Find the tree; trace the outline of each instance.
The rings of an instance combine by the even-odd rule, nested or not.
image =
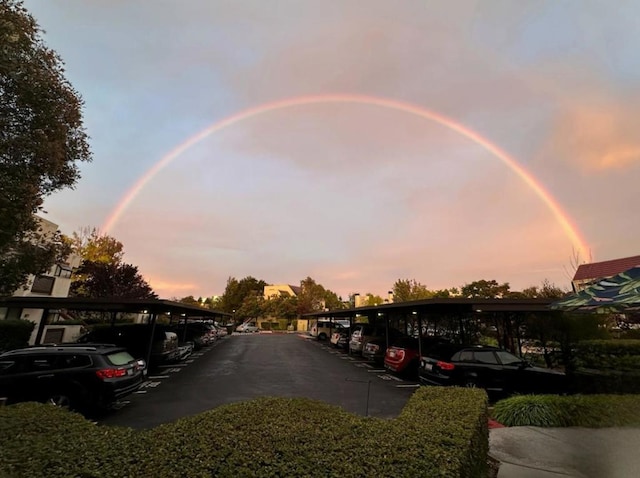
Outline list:
[[[70,241],[74,251],[86,261],[116,264],[122,262],[124,254],[124,247],[122,243],[116,239],[106,234],[102,234],[96,227],[91,228],[87,226],[82,228],[77,232],[74,232]]]
[[[184,297],[178,300],[178,302],[179,302],[190,305],[196,305],[198,306],[202,304],[196,299],[195,299],[193,295],[189,295],[191,296]]]
[[[298,297],[298,313],[301,314],[324,310],[325,309],[339,309],[344,308],[344,305],[336,293],[330,290],[326,289],[320,284],[310,277],[300,281],[300,293]]]
[[[26,282],[28,275],[41,273],[53,265],[63,242],[58,241],[45,245],[38,236],[39,224],[34,214],[40,211],[45,197],[58,190],[73,187],[80,177],[78,163],[90,160],[90,154],[81,114],[82,100],[63,75],[63,63],[57,54],[45,46],[39,26],[18,0],[0,0],[0,225],[0,294],[11,293]]]
[[[498,282],[494,280],[479,280],[464,285],[460,290],[462,298],[482,298],[486,299],[497,298],[503,298],[508,296],[510,287],[508,283],[498,284]]]
[[[531,286],[526,288],[521,291],[515,291],[509,292],[508,297],[513,298],[536,298],[559,299],[567,295],[568,291],[556,286],[556,285],[545,279],[540,286]]]
[[[434,292],[428,290],[426,286],[418,282],[414,279],[398,279],[392,287],[394,303],[432,298],[434,296]]]
[[[100,262],[84,261],[78,271],[85,279],[71,283],[70,296],[90,298],[118,298],[141,299],[153,299],[157,298],[151,287],[140,274],[137,267],[130,264],[121,263],[115,264]]]
[[[225,290],[220,300],[219,307],[222,311],[230,313],[238,310],[247,296],[254,292],[258,292],[263,295],[264,288],[267,284],[265,281],[257,279],[251,276],[247,276],[239,281],[233,277],[228,278]]]

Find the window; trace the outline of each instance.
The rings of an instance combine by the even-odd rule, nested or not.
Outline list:
[[[55,271],[54,275],[57,277],[66,278],[70,278],[72,273],[72,270],[69,266],[65,265],[56,265]]]
[[[134,359],[126,350],[121,352],[111,353],[107,357],[112,364],[116,366],[124,365],[134,360]]]
[[[38,293],[47,294],[51,294],[55,281],[55,277],[45,276],[39,276],[35,278],[35,279],[33,284],[31,288],[31,292]]]
[[[477,362],[487,364],[498,364],[497,359],[492,351],[474,351],[474,357]]]
[[[472,362],[474,361],[473,352],[469,350],[465,350],[460,352],[458,360],[462,362]]]
[[[514,355],[508,352],[504,351],[498,351],[496,352],[500,361],[503,365],[518,365],[522,363],[522,360]]]
[[[73,368],[86,367],[91,365],[92,361],[90,357],[86,355],[75,354],[69,355],[61,356],[58,366],[60,368]]]

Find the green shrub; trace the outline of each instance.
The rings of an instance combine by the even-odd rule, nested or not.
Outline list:
[[[25,477],[63,476],[102,477],[118,476],[271,477],[298,476],[347,477],[360,476],[485,477],[488,443],[486,395],[482,391],[474,390],[424,387],[413,395],[398,418],[391,420],[359,417],[334,406],[307,399],[265,398],[227,405],[146,431],[94,425],[75,414],[41,404],[19,404],[0,408],[0,476]]]
[[[512,397],[498,402],[494,405],[493,416],[498,422],[508,426],[569,427],[590,427],[594,428],[618,426],[640,426],[640,396],[632,395],[580,395],[568,396],[546,395],[524,395]]]
[[[0,352],[24,347],[28,345],[28,342],[36,323],[27,320],[13,319],[7,320],[0,320]]]
[[[601,370],[609,370],[632,371],[640,369],[640,340],[627,339],[623,340],[592,340],[579,342],[574,346],[573,355],[576,368],[583,368]]]
[[[569,382],[569,388],[572,393],[589,394],[640,394],[640,369],[631,372],[627,371],[608,370],[578,369],[568,376]]]

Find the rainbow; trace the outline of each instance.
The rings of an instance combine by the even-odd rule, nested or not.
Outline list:
[[[190,137],[170,151],[141,176],[125,194],[104,222],[102,229],[107,234],[112,230],[122,215],[140,192],[161,170],[193,146],[213,134],[247,119],[278,110],[305,105],[341,103],[370,105],[408,113],[437,123],[467,138],[485,149],[511,169],[542,201],[554,217],[575,249],[580,253],[580,257],[586,258],[590,257],[589,248],[585,240],[560,205],[536,178],[514,159],[494,144],[469,128],[445,116],[418,106],[403,102],[386,98],[352,94],[324,94],[311,96],[300,96],[262,104],[242,111],[214,123]]]

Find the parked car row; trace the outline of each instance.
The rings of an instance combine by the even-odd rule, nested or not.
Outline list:
[[[524,360],[505,350],[495,347],[476,345],[464,345],[456,344],[445,338],[428,336],[420,339],[406,335],[392,328],[374,327],[368,324],[356,324],[351,331],[347,326],[336,327],[331,337],[331,342],[335,347],[347,349],[350,355],[360,355],[367,360],[383,366],[389,372],[411,377],[426,385],[477,387],[486,389],[490,396],[501,397],[519,393],[566,393],[566,375],[561,372],[534,366]]]
[[[91,331],[79,338],[77,343],[52,344],[22,348],[0,354],[0,401],[9,404],[24,401],[36,401],[48,403],[84,412],[106,409],[124,397],[138,390],[142,384],[148,369],[146,359],[153,329],[150,367],[183,360],[190,356],[193,350],[210,344],[227,333],[226,329],[210,323],[195,322],[174,326],[158,324],[154,327],[144,324],[132,324],[94,327]]]

